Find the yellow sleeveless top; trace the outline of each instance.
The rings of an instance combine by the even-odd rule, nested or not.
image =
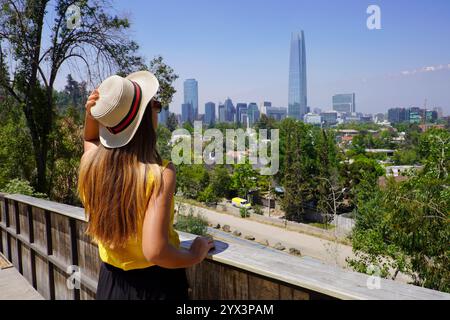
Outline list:
[[[142,226],[138,226],[138,232],[137,237],[131,237],[126,246],[112,249],[106,246],[103,246],[99,240],[98,244],[100,259],[104,262],[124,270],[139,269],[149,267],[156,264],[147,261],[142,251]],[[179,236],[173,227],[174,211],[174,200],[172,197],[172,202],[170,212],[171,213],[170,220],[168,238],[169,236],[169,243],[173,245],[174,247],[179,248],[180,244]],[[147,196],[151,190],[153,179],[151,172],[149,173],[148,182],[146,188]],[[166,160],[163,160],[163,171],[170,162]]]

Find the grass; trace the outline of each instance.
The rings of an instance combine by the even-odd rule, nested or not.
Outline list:
[[[206,236],[207,234],[208,221],[202,215],[196,216],[190,211],[188,215],[178,214],[177,217],[177,221],[174,227],[177,230],[197,235],[202,236]]]
[[[327,230],[331,230],[335,228],[335,226],[330,224],[320,223],[310,223],[307,225],[309,225],[323,229]]]

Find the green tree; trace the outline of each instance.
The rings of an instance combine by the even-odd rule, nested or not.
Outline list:
[[[34,159],[32,155],[32,142],[26,125],[26,121],[25,117],[18,107],[16,102],[8,96],[5,96],[0,102],[0,188],[4,188],[9,181],[16,178],[29,181],[32,181],[36,174],[34,170],[35,166]]]
[[[59,113],[63,113],[67,107],[71,106],[74,107],[79,111],[84,114],[84,105],[88,96],[87,87],[86,81],[78,82],[73,78],[71,74],[67,74],[66,85],[63,91],[59,92],[54,91],[55,100],[56,100],[55,104],[57,107]]]
[[[171,151],[172,150],[170,145],[171,137],[171,133],[168,128],[167,128],[163,126],[159,125],[157,129],[157,147],[160,154],[163,159],[171,160]]]
[[[308,158],[308,150],[311,146],[306,140],[306,127],[301,123],[292,119],[287,119],[282,123],[280,136],[283,140],[283,161],[284,165],[282,181],[285,191],[281,204],[287,219],[300,221],[303,220],[303,215],[306,205],[311,199],[312,190],[308,184],[307,169],[311,163]]]
[[[421,171],[411,175],[407,181],[397,182],[392,178],[389,179],[386,188],[382,189],[362,180],[358,189],[356,223],[352,236],[353,249],[357,258],[348,260],[349,264],[358,271],[365,272],[371,264],[380,267],[383,276],[395,278],[400,271],[411,276],[414,284],[442,291],[450,292],[450,250],[448,244],[450,240],[450,191],[448,187],[450,183],[448,172],[449,168],[448,142],[450,138],[450,133],[443,130],[428,133],[420,137],[422,151],[427,155],[425,168]]]
[[[198,200],[202,202],[211,203],[216,203],[219,199],[215,193],[211,184],[210,184],[202,191],[199,194]]]
[[[225,197],[229,198],[231,195],[232,183],[232,179],[228,170],[225,166],[221,165],[216,165],[210,174],[210,185],[215,196],[219,198],[223,198]]]
[[[52,161],[49,161],[49,168],[50,198],[54,201],[74,205],[81,205],[81,201],[78,197],[77,186],[77,179],[80,160],[83,153],[83,139],[82,122],[79,109],[74,106],[68,106],[63,114],[57,115],[57,119],[55,125],[55,129],[52,133],[53,135],[50,140],[53,144],[50,149],[49,157]]]
[[[237,164],[233,166],[233,173],[231,178],[232,182],[232,188],[237,192],[238,196],[242,197],[242,198],[246,199],[249,191],[256,188],[256,181],[258,173],[253,169],[251,164],[247,163],[242,164]]]
[[[47,0],[0,0],[0,41],[5,48],[14,54],[7,56],[2,54],[2,60],[9,59],[12,65],[16,65],[10,81],[0,81],[0,85],[16,100],[25,114],[27,126],[31,135],[37,171],[36,189],[42,192],[48,193],[47,166],[49,148],[53,144],[50,140],[51,132],[55,129],[54,84],[62,66],[69,61],[78,60],[89,74],[110,74],[115,72],[126,74],[144,67],[141,57],[135,54],[138,48],[137,44],[129,39],[124,31],[129,28],[129,20],[108,14],[106,1],[81,1],[77,3],[82,17],[81,25],[73,28],[66,21],[66,9],[75,2],[71,0],[60,0],[54,4]],[[43,42],[43,36],[49,36],[49,41]]]
[[[196,165],[198,164],[188,165],[183,164],[178,166],[177,167],[177,187],[182,193],[185,197],[198,200],[202,191],[208,186],[209,182],[209,177],[208,172],[203,165]]]
[[[166,125],[168,129],[172,132],[177,129],[178,125],[178,122],[175,114],[173,113],[169,113],[169,114]]]
[[[175,74],[173,69],[165,63],[162,56],[157,56],[150,61],[149,69],[155,76],[159,82],[160,88],[157,94],[157,98],[161,103],[166,110],[172,101],[173,96],[176,92],[173,83],[177,80],[179,76]]]
[[[419,159],[417,152],[415,149],[399,149],[394,152],[393,160],[396,165],[413,165],[417,163],[418,163]]]

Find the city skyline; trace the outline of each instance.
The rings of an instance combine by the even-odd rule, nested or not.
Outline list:
[[[192,6],[181,1],[154,1],[150,3],[135,0],[129,3],[114,1],[118,13],[127,13],[130,18],[132,34],[141,47],[140,52],[148,59],[160,54],[180,77],[174,84],[177,91],[170,106],[172,111],[179,113],[183,102],[183,80],[195,77],[199,83],[199,112],[204,114],[204,104],[209,101],[222,104],[228,95],[236,102],[259,102],[269,100],[276,106],[288,107],[289,42],[291,33],[297,30],[304,30],[307,36],[308,104],[311,108],[332,109],[331,96],[343,92],[355,92],[358,97],[358,110],[365,113],[387,112],[390,107],[423,107],[426,98],[430,107],[442,107],[445,114],[450,114],[450,42],[444,40],[450,38],[450,1],[434,1],[432,5],[425,1],[376,1],[381,10],[382,30],[368,30],[366,24],[368,2],[351,0],[345,2],[315,1],[283,1],[282,5],[277,1],[268,0],[262,3],[255,1],[216,3],[199,0],[198,5]],[[65,87],[65,74],[58,79],[58,87]],[[185,14],[191,17],[189,24],[183,23]],[[159,12],[149,21],[148,12]],[[235,19],[233,24],[225,23],[231,15]],[[248,19],[256,14],[260,19]],[[136,6],[141,7],[139,11],[131,9]]]

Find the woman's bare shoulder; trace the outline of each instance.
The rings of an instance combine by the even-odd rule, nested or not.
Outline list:
[[[162,177],[165,188],[163,189],[167,189],[170,190],[175,188],[176,180],[176,169],[173,163],[169,162],[168,164],[164,166],[162,174]]]

